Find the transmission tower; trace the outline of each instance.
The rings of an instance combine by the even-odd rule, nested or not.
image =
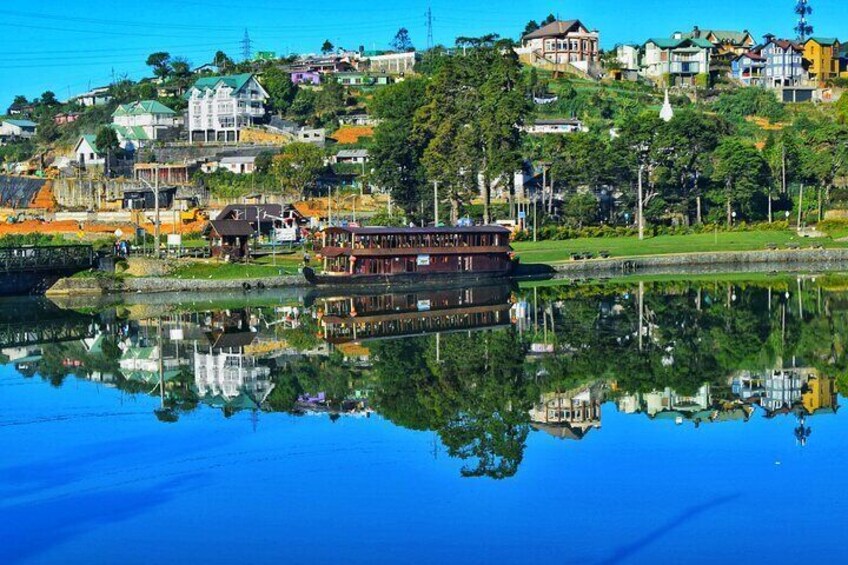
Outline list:
[[[433,21],[432,10],[429,6],[425,14],[425,23],[427,30],[427,38],[426,42],[428,51],[434,47],[433,30]]]
[[[795,7],[795,12],[799,18],[795,30],[800,41],[804,42],[808,36],[812,34],[814,30],[812,26],[807,22],[807,16],[811,15],[813,11],[811,6],[809,4],[809,0],[798,0],[798,1]]]
[[[241,43],[243,60],[248,61],[251,59],[252,51],[252,41],[250,37],[247,29],[245,29],[244,35]]]

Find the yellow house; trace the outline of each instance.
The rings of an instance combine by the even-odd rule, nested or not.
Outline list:
[[[806,389],[802,394],[802,403],[805,409],[808,414],[813,414],[822,409],[829,410],[833,410],[836,404],[836,394],[835,381],[832,377],[816,376],[810,376]]]
[[[808,69],[810,80],[822,84],[829,80],[839,76],[840,68],[840,63],[839,59],[840,47],[839,41],[835,38],[812,37],[804,43],[804,57],[809,66]]]

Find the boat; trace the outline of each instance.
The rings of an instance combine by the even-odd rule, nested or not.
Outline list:
[[[304,277],[313,285],[352,286],[382,284],[436,285],[451,281],[476,282],[508,277],[514,268],[509,229],[498,226],[399,228],[373,227],[330,227],[323,230],[315,246],[316,258],[322,263],[320,272],[308,266],[303,269]]]

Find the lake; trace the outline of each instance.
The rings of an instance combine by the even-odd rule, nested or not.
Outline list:
[[[848,385],[848,277],[770,274],[684,280],[680,277],[465,288],[343,296],[300,291],[197,295],[130,296],[118,301],[19,299],[0,302],[0,517],[0,559],[3,563],[350,562],[575,563],[710,562],[761,558],[779,562],[848,560],[841,536],[848,527],[848,510],[839,485],[848,461],[848,419],[841,408]]]

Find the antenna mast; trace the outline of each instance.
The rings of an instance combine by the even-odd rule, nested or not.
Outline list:
[[[432,10],[430,6],[425,13],[425,23],[427,30],[427,41],[426,39],[427,50],[431,50],[434,46],[433,31],[433,23]]]

